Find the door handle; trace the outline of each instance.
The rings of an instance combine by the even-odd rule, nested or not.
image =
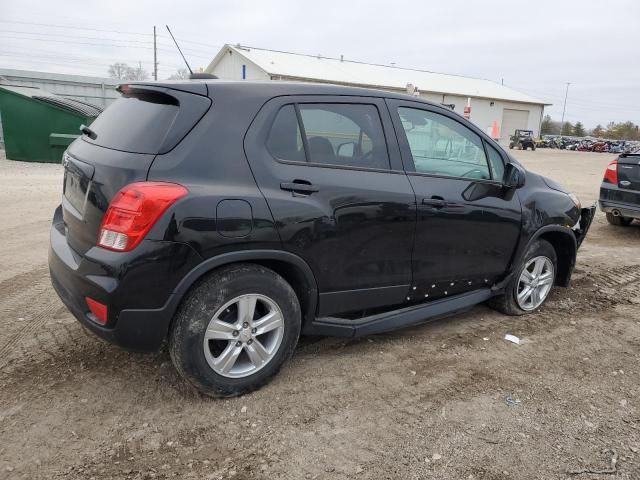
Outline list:
[[[426,198],[422,199],[422,205],[430,206],[436,209],[444,208],[447,204],[443,198],[437,197],[433,197],[431,198]]]
[[[319,191],[319,188],[306,181],[301,181],[297,180],[292,182],[285,182],[280,184],[280,188],[286,191],[290,191],[294,193],[309,194],[314,193]]]

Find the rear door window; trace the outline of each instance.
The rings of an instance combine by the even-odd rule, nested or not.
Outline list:
[[[286,105],[281,108],[273,122],[266,146],[273,156],[281,160],[350,167],[380,169],[389,169],[389,160],[385,137],[377,107],[369,104],[348,104],[315,103],[309,104]]]
[[[364,168],[389,169],[389,161],[385,139],[378,110],[374,105],[360,104],[299,104],[300,114],[307,142],[309,161],[313,163],[348,166]]]
[[[127,93],[108,107],[89,127],[96,133],[96,138],[92,139],[85,135],[84,140],[99,146],[127,152],[147,154],[165,153],[174,147],[200,119],[211,103],[209,99],[196,95],[178,92],[174,95],[156,91],[140,89]]]

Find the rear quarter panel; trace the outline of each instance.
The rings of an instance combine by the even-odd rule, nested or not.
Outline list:
[[[179,242],[188,244],[205,259],[234,250],[280,248],[280,240],[266,202],[257,185],[247,162],[243,148],[243,139],[248,126],[263,102],[260,98],[244,98],[217,96],[214,88],[212,108],[177,147],[167,154],[157,156],[149,170],[148,179],[180,183],[189,189],[189,195],[175,205],[170,215],[166,215],[154,228],[150,235],[155,239]]]

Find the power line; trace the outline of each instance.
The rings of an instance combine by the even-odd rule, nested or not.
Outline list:
[[[5,50],[1,52],[3,56],[19,59],[23,57],[32,58],[44,61],[47,63],[53,63],[48,60],[63,60],[69,64],[79,64],[77,65],[88,64],[102,66],[106,68],[112,63],[119,61],[126,63],[136,63],[140,61],[139,58],[104,58],[104,62],[93,61],[78,57],[61,56],[57,54],[46,54],[54,52],[47,52],[39,54],[27,53],[19,51],[11,51]],[[161,65],[168,70],[176,70],[182,67],[172,63],[166,63]],[[152,67],[153,63],[146,61],[142,61],[143,65]]]
[[[5,34],[9,33],[11,34],[47,37],[53,36],[57,38],[64,38],[90,40],[94,40],[127,43],[135,43],[148,45],[153,43],[152,37],[148,40],[139,40],[123,39],[99,37],[82,35],[66,35],[55,32],[33,32],[18,30],[2,30],[0,33]],[[208,59],[211,55],[208,49],[193,47],[188,48],[184,48],[183,51],[209,53]],[[222,48],[218,45],[212,45],[199,42],[194,42],[183,39],[177,39],[182,43],[192,43],[214,48]],[[111,31],[94,29],[92,30],[113,33],[119,33],[116,31]],[[157,43],[170,48],[174,45],[163,43]],[[164,35],[157,35],[158,38],[169,38]]]
[[[123,34],[130,35],[135,35],[150,36],[153,34],[146,33],[127,31],[110,30],[91,28],[87,27],[83,27],[76,25],[64,25],[41,23],[21,21],[9,20],[0,20],[0,23],[11,23],[27,25],[42,26],[57,28],[62,28],[67,29],[72,28],[78,30],[98,31],[102,32]]]
[[[208,48],[189,47],[192,51],[209,52],[213,49],[218,49],[222,48],[222,45],[204,44],[206,43],[196,42],[190,41],[183,38],[176,38],[180,44],[186,43],[189,44],[194,44],[203,46]],[[165,35],[158,34],[158,38],[166,39],[170,38]]]
[[[34,55],[26,54],[18,52],[10,52],[4,51],[0,53],[4,56],[12,57],[18,59],[23,57],[28,58],[32,58],[42,60],[64,60],[66,63],[85,64],[101,65],[107,67],[109,66],[110,62],[116,62],[113,60],[105,60],[105,62],[90,61],[82,59],[78,59],[74,57],[55,56],[39,55]],[[143,61],[142,63],[146,65],[153,65],[149,62]],[[131,59],[130,62],[138,62],[138,60]]]
[[[185,38],[177,38],[176,36],[176,40],[180,41],[182,43],[187,43],[209,47],[220,48],[223,46],[221,45],[217,45],[200,42],[193,41],[184,39]],[[162,34],[158,34],[158,37],[163,38],[170,38],[167,36]]]
[[[153,50],[153,43],[146,43],[150,46],[130,45],[121,45],[109,43],[83,42],[72,40],[66,40],[42,38],[23,38],[10,36],[8,37],[4,37],[12,40],[25,40],[50,43],[50,42],[66,44],[81,45],[115,48],[140,49],[145,50]],[[210,60],[213,57],[210,55],[206,56],[188,52],[190,56],[198,58]],[[167,53],[176,54],[174,50],[167,48],[158,47],[157,50]],[[0,32],[0,37],[4,33]]]
[[[27,40],[34,41],[51,42],[67,44],[84,45],[96,46],[105,47],[132,48],[139,49],[151,50],[154,48],[152,46],[146,47],[142,46],[130,45],[119,45],[89,42],[80,42],[69,40],[44,39],[34,38],[30,38]],[[25,38],[13,37],[5,37],[14,40],[26,40]]]
[[[8,46],[11,50],[9,51],[5,49],[6,53],[15,53],[20,55],[33,56],[42,56],[40,57],[49,56],[55,58],[64,58],[76,60],[80,62],[86,61],[86,57],[81,57],[65,55],[60,55],[57,51],[33,49],[25,49],[12,45]],[[119,54],[117,58],[110,54],[106,54],[105,56],[99,57],[95,54],[92,58],[103,60],[106,62],[113,61],[133,61],[137,62],[139,60],[139,56],[133,57],[123,57]]]
[[[121,39],[98,37],[87,36],[77,35],[65,35],[51,32],[29,32],[10,30],[0,30],[0,34],[15,34],[26,35],[49,36],[61,37],[63,38],[80,39],[99,40],[120,42],[133,43],[146,44],[150,44],[153,40],[137,40]]]

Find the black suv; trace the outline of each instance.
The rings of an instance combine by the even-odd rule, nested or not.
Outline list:
[[[594,207],[581,209],[577,198],[550,180],[527,171],[478,128],[450,110],[414,97],[380,91],[315,84],[209,80],[121,85],[122,96],[89,126],[64,155],[64,194],[52,222],[49,260],[52,282],[61,299],[84,326],[110,342],[135,350],[155,350],[166,340],[177,370],[201,391],[214,396],[236,395],[256,388],[268,381],[292,354],[301,333],[350,337],[378,333],[448,315],[487,301],[504,313],[516,315],[536,310],[546,300],[552,285],[568,285],[579,248],[593,217]]]

